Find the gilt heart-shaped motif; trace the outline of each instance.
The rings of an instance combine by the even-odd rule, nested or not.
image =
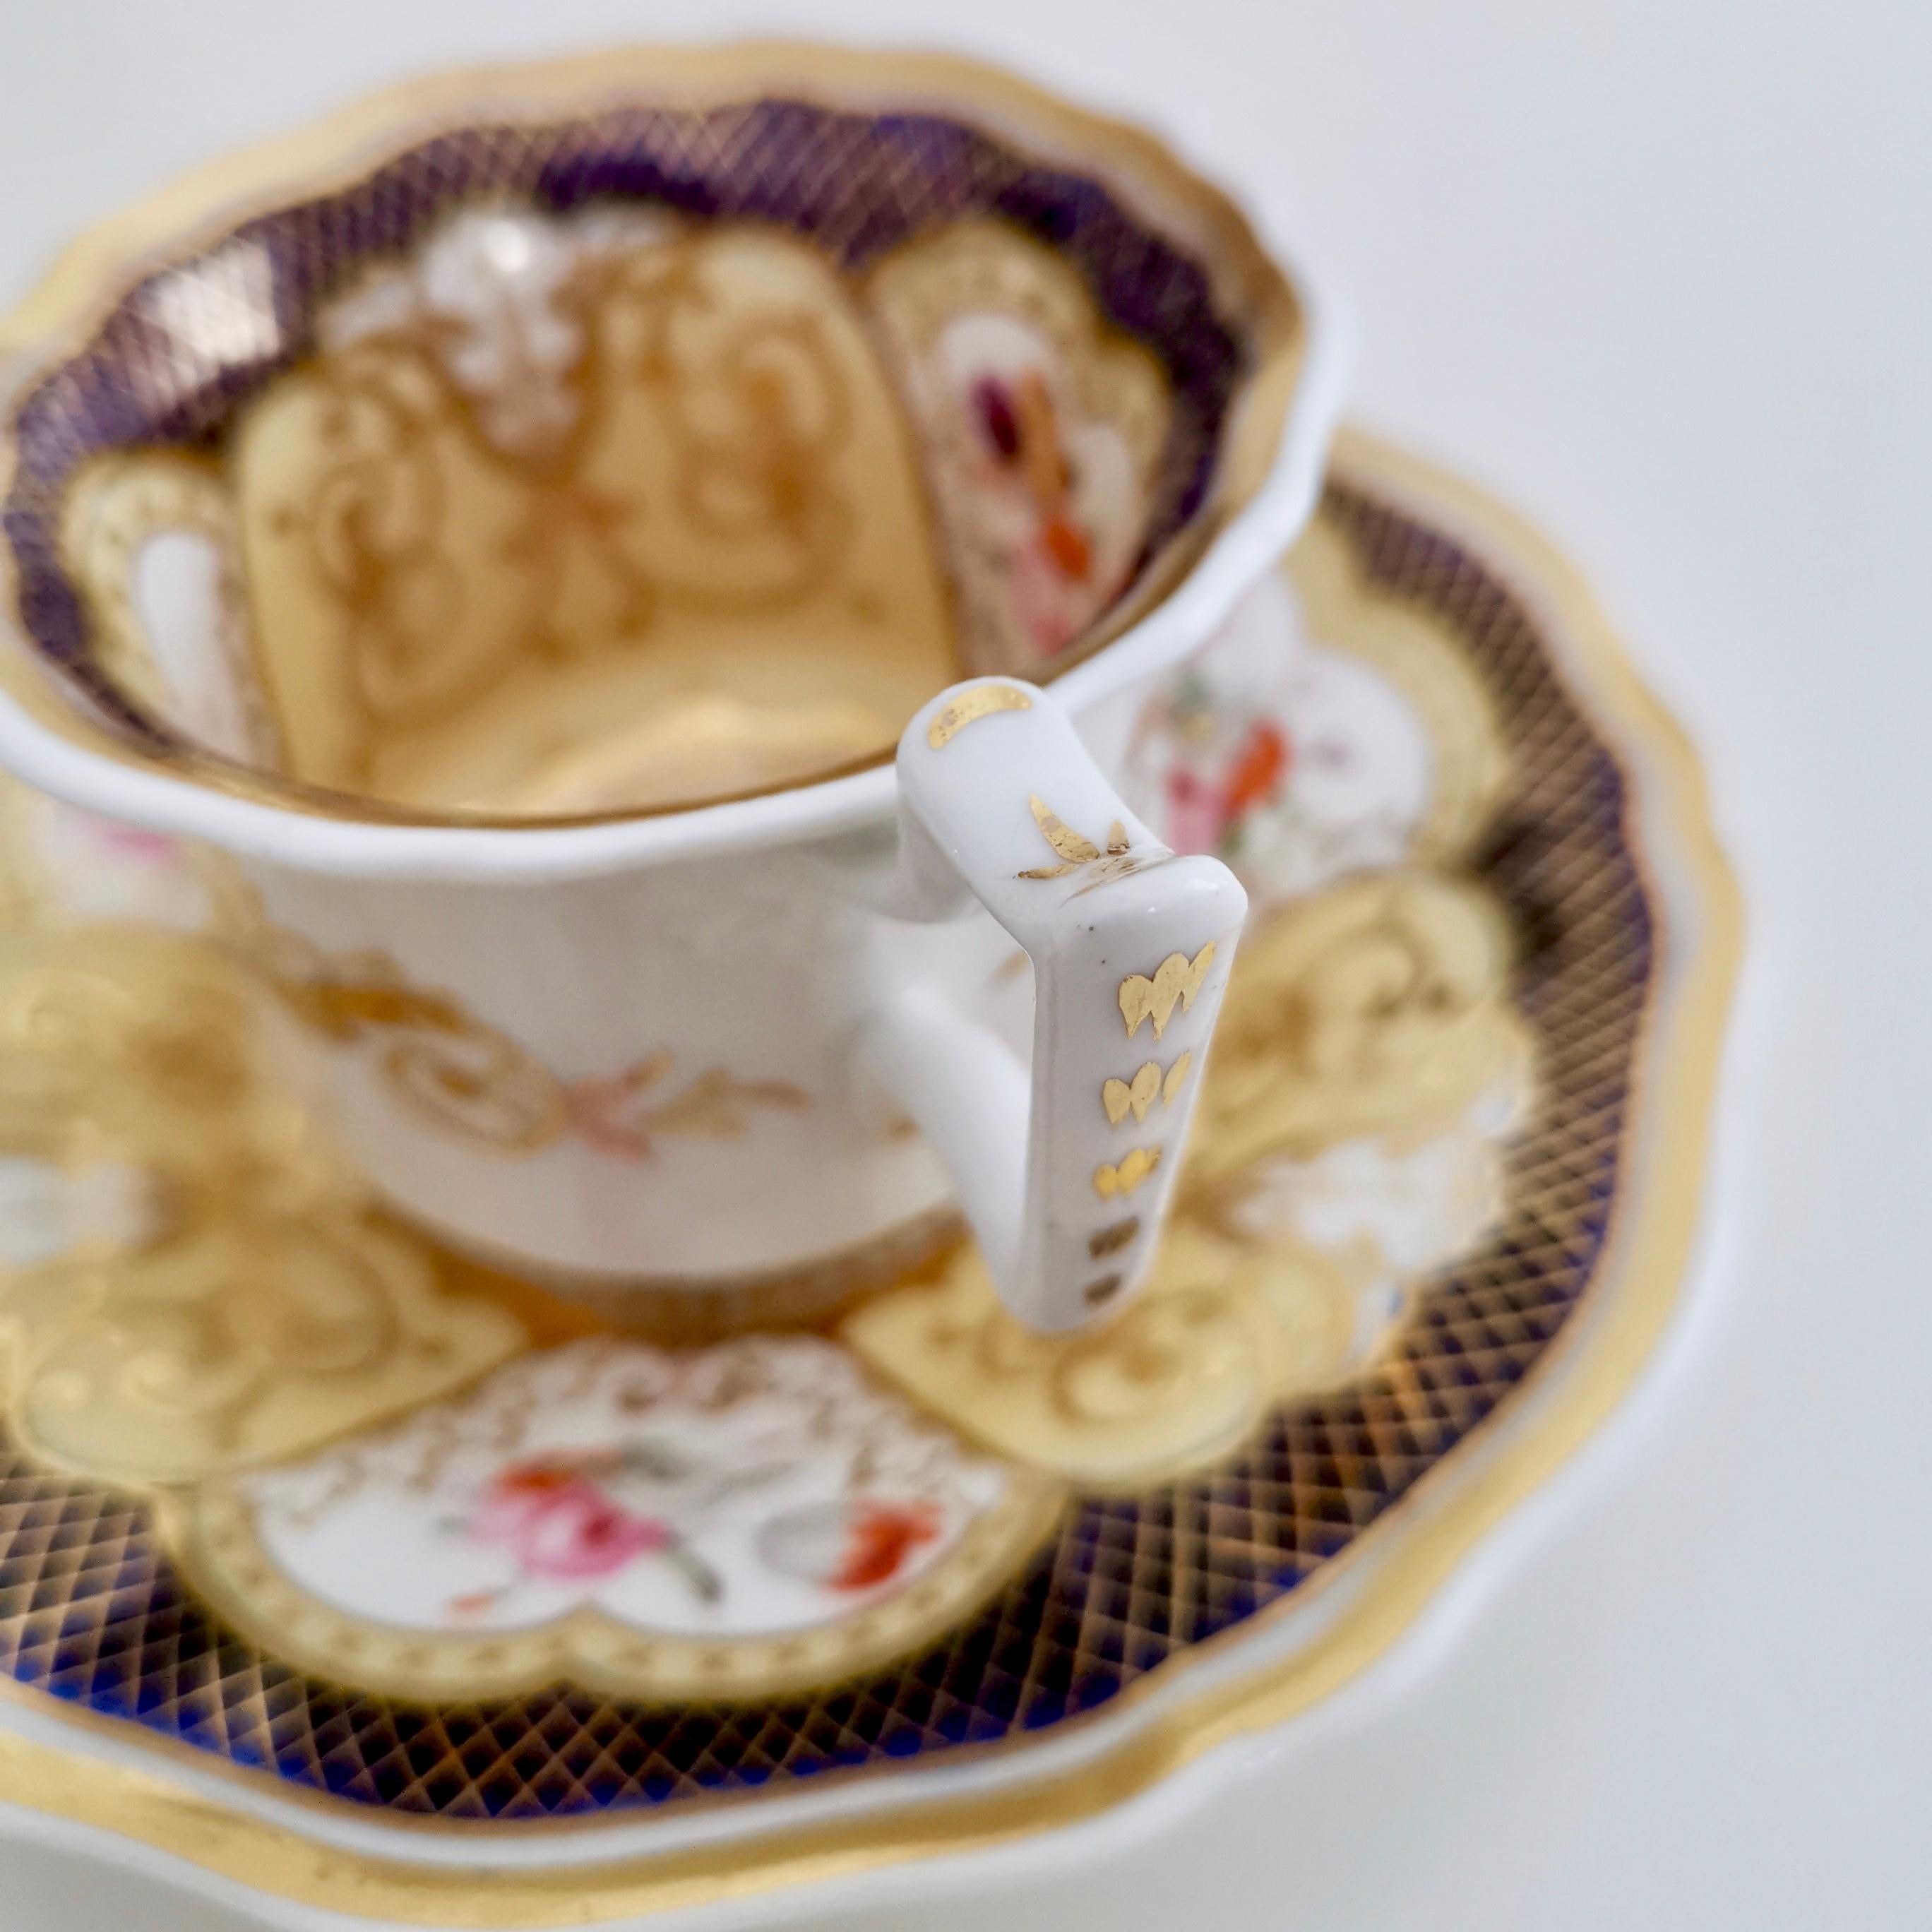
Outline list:
[[[1096,1169],[1093,1180],[1095,1190],[1103,1199],[1130,1194],[1160,1166],[1161,1149],[1138,1148],[1132,1150],[1117,1165],[1104,1163]]]
[[[1143,1121],[1161,1088],[1161,1070],[1156,1064],[1150,1060],[1138,1068],[1130,1084],[1116,1078],[1107,1078],[1102,1089],[1103,1105],[1110,1124],[1118,1125],[1130,1108],[1137,1121]]]
[[[1162,1088],[1163,1102],[1167,1105],[1172,1105],[1182,1090],[1191,1066],[1192,1051],[1184,1051],[1176,1060],[1167,1072]]]
[[[1174,952],[1162,962],[1152,979],[1140,974],[1131,975],[1120,983],[1118,999],[1130,1038],[1133,1036],[1143,1020],[1152,1017],[1154,1037],[1160,1038],[1178,1001],[1185,1011],[1190,1008],[1214,960],[1215,943],[1205,944],[1190,962],[1184,953]]]

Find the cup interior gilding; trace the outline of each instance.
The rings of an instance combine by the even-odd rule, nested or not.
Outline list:
[[[1297,294],[1232,206],[1146,138],[964,62],[754,47],[638,54],[406,89],[284,149],[76,270],[7,412],[4,556],[30,662],[130,756],[311,810],[364,801],[407,818],[536,823],[680,808],[816,779],[884,760],[912,712],[957,676],[1008,671],[1045,682],[1114,638],[1170,592],[1253,489],[1283,428],[1304,329]]]

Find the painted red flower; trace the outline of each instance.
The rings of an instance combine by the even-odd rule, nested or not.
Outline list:
[[[980,430],[995,458],[1004,464],[1018,461],[1022,449],[1022,430],[1012,399],[1005,384],[994,375],[982,376],[973,386],[971,398]]]
[[[1216,782],[1204,777],[1195,769],[1178,763],[1170,767],[1165,778],[1166,838],[1180,853],[1228,852],[1243,817],[1251,809],[1277,796],[1293,764],[1292,742],[1273,720],[1257,719],[1251,725]]]
[[[1251,806],[1270,800],[1279,792],[1290,765],[1290,742],[1276,724],[1269,719],[1257,719],[1252,724],[1224,778],[1222,802],[1224,822],[1236,820]]]
[[[1049,518],[1042,526],[1040,534],[1042,547],[1062,575],[1074,581],[1084,581],[1093,567],[1092,548],[1085,534],[1070,517],[1062,514]]]
[[[645,1124],[649,1114],[642,1096],[662,1079],[670,1064],[668,1054],[654,1054],[611,1076],[585,1076],[568,1084],[564,1092],[565,1108],[573,1127],[588,1145],[602,1152],[627,1160],[641,1160],[650,1158],[653,1146]]]
[[[824,1580],[829,1588],[850,1592],[864,1591],[888,1581],[898,1573],[914,1550],[936,1539],[941,1528],[940,1510],[931,1502],[903,1503],[869,1500],[856,1504],[848,1516],[845,1541],[837,1568]]]

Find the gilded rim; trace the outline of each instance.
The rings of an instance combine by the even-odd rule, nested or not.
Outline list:
[[[598,1863],[472,1874],[347,1852],[182,1789],[156,1774],[69,1754],[14,1733],[0,1733],[0,1799],[162,1850],[227,1880],[301,1904],[410,1924],[500,1928],[564,1927],[714,1902],[932,1856],[999,1846],[1088,1820],[1138,1795],[1215,1748],[1297,1715],[1358,1676],[1390,1649],[1481,1538],[1563,1466],[1615,1408],[1650,1360],[1675,1310],[1696,1236],[1727,1015],[1743,944],[1742,904],[1711,824],[1705,778],[1689,740],[1640,680],[1582,577],[1530,525],[1466,484],[1357,432],[1340,440],[1334,466],[1342,479],[1386,493],[1422,516],[1444,518],[1504,568],[1574,647],[1561,668],[1578,681],[1592,715],[1618,730],[1652,826],[1682,872],[1690,943],[1676,948],[1676,974],[1645,1024],[1638,1082],[1648,1156],[1620,1207],[1594,1326],[1558,1342],[1538,1377],[1563,1376],[1536,1413],[1514,1424],[1504,1411],[1485,1459],[1421,1521],[1400,1514],[1370,1532],[1345,1564],[1357,1588],[1347,1612],[1289,1657],[1177,1696],[1075,1770],[851,1818]],[[1204,1648],[1225,1664],[1241,1638]]]
[[[512,123],[616,105],[647,86],[656,98],[688,106],[722,104],[762,88],[843,106],[917,106],[968,112],[1030,152],[1071,165],[1117,166],[1116,188],[1152,221],[1175,221],[1214,244],[1202,262],[1218,301],[1249,319],[1253,357],[1228,410],[1212,495],[1091,634],[1038,674],[1048,683],[1080,667],[1134,630],[1202,565],[1233,524],[1255,506],[1292,443],[1309,362],[1308,291],[1290,282],[1234,202],[1142,129],[1075,106],[1001,68],[948,54],[760,40],[706,46],[637,46],[550,62],[460,69],[376,92],[298,133],[215,161],[82,235],[0,326],[0,358],[9,358],[8,404],[85,341],[107,314],[146,275],[274,208],[353,182],[428,135],[482,118]],[[826,769],[803,785],[789,780],[656,806],[535,817],[476,811],[420,812],[275,776],[188,746],[162,755],[128,742],[28,651],[0,653],[0,688],[38,728],[94,757],[287,814],[379,830],[554,832],[668,818],[826,786],[890,766],[893,747]],[[10,554],[0,546],[0,601],[16,623],[16,590]],[[10,488],[18,453],[10,429],[0,430],[0,496]]]

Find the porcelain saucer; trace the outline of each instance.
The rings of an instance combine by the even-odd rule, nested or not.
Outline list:
[[[638,1329],[436,1250],[364,1198],[312,1118],[274,996],[220,940],[224,878],[208,857],[11,792],[0,803],[0,1323],[7,1435],[0,1472],[0,1789],[14,1828],[86,1828],[189,1882],[249,1888],[278,1923],[348,1912],[396,1922],[502,1927],[582,1924],[1013,1839],[1096,1814],[1236,1732],[1293,1718],[1381,1654],[1489,1526],[1568,1455],[1636,1376],[1673,1307],[1691,1236],[1739,920],[1692,754],[1632,675],[1583,586],[1532,532],[1454,480],[1357,434],[1340,442],[1318,516],[1282,571],[1133,722],[1127,782],[1172,844],[1228,857],[1254,899],[1169,1241],[1150,1288],[1096,1334],[1042,1340],[1001,1316],[969,1250],[799,1327],[697,1336]]]

